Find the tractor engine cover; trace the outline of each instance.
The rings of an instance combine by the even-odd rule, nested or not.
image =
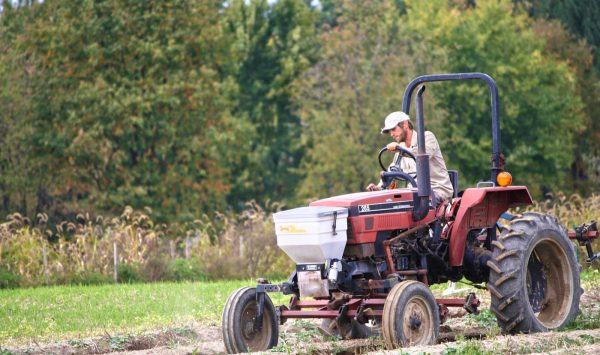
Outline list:
[[[425,219],[418,221],[412,220],[412,213],[414,206],[414,197],[417,191],[413,187],[404,189],[388,190],[369,192],[361,192],[337,196],[312,202],[309,206],[334,206],[347,208],[349,212],[348,224],[350,224],[347,243],[349,247],[355,248],[376,243],[378,232],[405,229],[411,228],[419,224],[429,223],[435,219],[435,210],[431,206]]]
[[[336,207],[319,206],[321,207],[302,207],[276,213],[273,215],[275,226],[278,246],[297,264],[323,264],[330,259],[342,259],[347,239],[347,230],[348,208]]]

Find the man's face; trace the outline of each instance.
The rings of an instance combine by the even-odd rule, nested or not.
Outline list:
[[[397,142],[399,143],[405,140],[406,136],[406,132],[404,127],[404,123],[402,122],[395,127],[389,131],[390,136]]]

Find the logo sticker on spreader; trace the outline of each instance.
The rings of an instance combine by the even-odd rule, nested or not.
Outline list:
[[[280,232],[285,233],[306,233],[306,230],[304,229],[297,228],[295,225],[291,224],[289,225],[283,225],[279,227]]]

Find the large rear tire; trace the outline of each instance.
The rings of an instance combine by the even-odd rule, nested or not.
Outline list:
[[[526,213],[510,221],[509,225],[503,228],[497,240],[493,242],[493,257],[488,263],[490,274],[488,285],[491,295],[491,311],[496,315],[499,325],[504,333],[512,334],[517,333],[542,332],[562,327],[571,321],[578,315],[581,292],[580,283],[580,265],[578,264],[574,244],[569,240],[565,228],[559,224],[555,217],[537,213]]]
[[[234,353],[265,351],[277,345],[278,339],[278,322],[273,304],[268,295],[269,294],[265,294],[262,327],[260,330],[255,330],[254,326],[256,315],[256,288],[248,287],[243,287],[232,293],[228,299],[225,305],[222,316],[222,329],[224,341],[227,353],[233,354]]]
[[[401,347],[436,344],[439,334],[440,322],[438,306],[434,297],[429,288],[420,282],[414,281],[404,281],[394,286],[386,298],[384,305],[382,321],[382,328],[383,338],[387,348],[391,350]]]

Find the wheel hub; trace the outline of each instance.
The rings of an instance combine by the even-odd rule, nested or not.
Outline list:
[[[420,328],[422,323],[419,317],[415,314],[414,314],[409,317],[410,327],[412,330],[416,330]]]
[[[243,334],[246,339],[250,339],[253,335],[255,331],[254,330],[254,321],[252,320],[248,320],[250,321],[246,321],[243,328]]]
[[[546,294],[546,275],[543,263],[539,259],[535,251],[531,256],[528,262],[527,277],[527,281],[528,295],[531,306],[535,314],[542,310]]]

